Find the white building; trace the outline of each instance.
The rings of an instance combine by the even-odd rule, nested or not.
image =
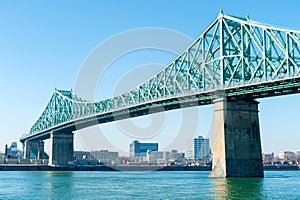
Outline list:
[[[295,152],[287,151],[280,151],[278,156],[280,160],[296,160],[296,154]]]
[[[165,164],[171,162],[185,161],[185,153],[181,152],[176,151],[178,150],[164,151],[149,151],[151,150],[147,151],[146,159],[148,163],[153,164]]]
[[[117,159],[119,155],[118,152],[113,152],[106,150],[99,150],[95,151],[75,151],[74,154],[75,160],[97,160],[104,163],[109,163]]]
[[[115,160],[119,155],[119,153],[117,152],[113,152],[106,150],[102,150],[98,151],[92,151],[91,153],[95,159],[102,161],[103,160],[107,161],[108,160]]]
[[[187,159],[194,159],[194,139],[186,141],[185,156]]]
[[[179,161],[185,158],[185,153],[179,152],[176,150],[171,150],[170,155],[170,159],[168,160]]]
[[[157,160],[163,160],[164,156],[164,152],[160,151],[152,151],[148,150],[146,156],[146,161],[147,159],[148,163],[153,164],[157,164]]]

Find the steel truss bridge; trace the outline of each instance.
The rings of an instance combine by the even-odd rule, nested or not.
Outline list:
[[[55,90],[49,102],[41,115],[31,128],[29,133],[21,137],[21,142],[39,139],[43,140],[49,138],[50,131],[74,131],[93,125],[170,110],[186,107],[212,104],[214,99],[221,97],[231,100],[246,99],[252,99],[291,94],[300,92],[300,31],[282,28],[264,24],[245,18],[226,15],[221,12],[218,16],[198,38],[183,52],[174,60],[157,74],[137,87],[118,96],[95,102],[89,102],[77,96],[71,91]]]

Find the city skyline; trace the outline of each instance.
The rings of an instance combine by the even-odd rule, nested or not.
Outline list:
[[[184,151],[186,155],[186,158],[194,159],[194,144],[195,140],[209,140],[209,138],[202,138],[204,137],[200,135],[190,140],[186,141],[186,143]],[[275,153],[274,151],[266,152],[262,152],[262,155],[268,154],[272,154],[275,156],[280,157],[280,154],[284,152],[290,152],[295,153],[300,152],[300,148],[298,149],[282,149],[279,151]],[[0,149],[0,153],[4,153],[6,151],[5,148],[14,148],[15,150],[13,151],[21,152],[23,147],[19,148],[16,141],[12,141],[11,143],[5,144],[4,149],[4,151],[1,151]],[[111,153],[111,149],[104,149],[98,148],[100,149],[87,150],[89,149],[84,150],[80,149],[74,149],[74,151],[90,152],[99,151],[110,151]],[[132,142],[128,144],[129,148],[130,149],[131,149],[131,145],[135,142],[142,143],[144,143],[139,141],[133,140]],[[128,155],[124,155],[120,154],[120,156],[122,156],[135,157],[130,155],[130,150]],[[159,149],[159,142],[152,142],[152,144],[156,144],[158,145],[157,148]],[[173,148],[175,149],[165,150],[163,151],[168,151],[177,150],[177,148]],[[211,146],[208,141],[208,146],[210,150]],[[160,150],[156,150],[159,151],[161,151]],[[117,153],[119,153],[118,150]]]
[[[72,89],[81,65],[95,47],[108,38],[112,36],[131,29],[147,27],[158,27],[170,29],[183,33],[193,40],[201,34],[209,23],[215,19],[221,7],[226,14],[244,17],[249,14],[251,19],[265,23],[296,29],[300,29],[300,24],[297,20],[297,8],[289,8],[289,12],[282,9],[283,4],[277,4],[267,5],[275,11],[267,14],[255,4],[259,1],[244,3],[236,2],[227,6],[225,1],[219,1],[215,5],[199,3],[195,5],[183,5],[176,2],[172,5],[155,1],[151,3],[141,4],[135,2],[134,6],[130,6],[125,3],[116,9],[115,3],[104,2],[99,3],[93,2],[82,7],[80,3],[72,3],[72,9],[66,9],[70,6],[67,2],[54,4],[47,3],[30,5],[26,3],[20,3],[16,5],[8,3],[1,3],[0,13],[3,32],[0,38],[1,44],[0,50],[2,57],[0,64],[2,71],[0,78],[3,98],[1,108],[0,146],[8,145],[13,141],[18,141],[22,133],[26,133],[41,113],[53,93],[54,88]],[[299,110],[297,104],[300,99],[300,95],[289,95],[289,96],[260,99],[260,117],[263,152],[278,152],[284,149],[291,150],[298,150],[297,141],[299,140],[297,122]],[[123,57],[114,62],[98,85],[102,89],[105,84],[105,90],[97,91],[94,100],[100,100],[106,97],[111,97],[121,78],[144,63],[159,63],[166,65],[176,56],[170,53],[159,51],[146,50],[142,52],[134,52]],[[163,129],[155,136],[144,141],[160,139],[163,147],[167,148],[169,144],[166,138],[170,137],[174,139],[175,135],[180,131],[180,124],[183,117],[180,111],[171,111],[165,114],[166,121]],[[213,119],[212,106],[195,108],[198,119],[196,130],[183,130],[189,133],[189,137],[200,135],[213,139],[211,124]],[[134,139],[126,135],[113,124],[101,125],[102,133],[119,149],[128,151],[128,147],[120,142]],[[89,143],[94,137],[92,131],[96,130],[91,128],[84,131],[75,141],[75,148],[82,149],[91,149],[99,148],[96,143]],[[148,127],[153,117],[142,117],[131,121],[139,127]],[[187,14],[180,16],[171,16],[170,7],[173,12],[179,12],[184,9],[192,11]],[[197,6],[207,8],[201,13],[197,13]],[[82,12],[85,14],[78,17],[75,12]],[[150,134],[152,130],[142,129]],[[115,142],[116,138],[121,138],[119,142]],[[109,15],[109,20],[103,19]],[[280,11],[283,15],[275,14]],[[261,1],[259,5],[266,3]]]

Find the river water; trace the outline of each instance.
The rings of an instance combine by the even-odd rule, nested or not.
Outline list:
[[[269,171],[265,172],[265,178],[237,179],[213,178],[208,178],[209,172],[187,172],[183,171],[175,172],[103,172],[99,171],[87,172],[82,171],[72,172],[54,172],[50,171],[26,172],[19,171],[15,172],[7,171],[2,171],[0,174],[1,179],[0,186],[0,199],[101,199],[300,199],[300,171]]]

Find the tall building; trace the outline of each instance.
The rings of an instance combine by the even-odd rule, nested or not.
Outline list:
[[[135,140],[130,145],[130,157],[135,157],[146,156],[148,150],[153,151],[158,151],[158,143],[140,143],[139,141]]]
[[[192,140],[187,141],[186,148],[186,155],[185,155],[187,159],[191,159],[205,161],[209,161],[210,157],[210,151],[209,140],[208,138],[204,138],[201,136],[197,137],[199,138],[195,138]]]
[[[204,138],[201,136],[197,137],[199,138],[194,138],[194,159],[196,160],[209,161],[210,157],[210,151],[209,140],[208,138]]]

